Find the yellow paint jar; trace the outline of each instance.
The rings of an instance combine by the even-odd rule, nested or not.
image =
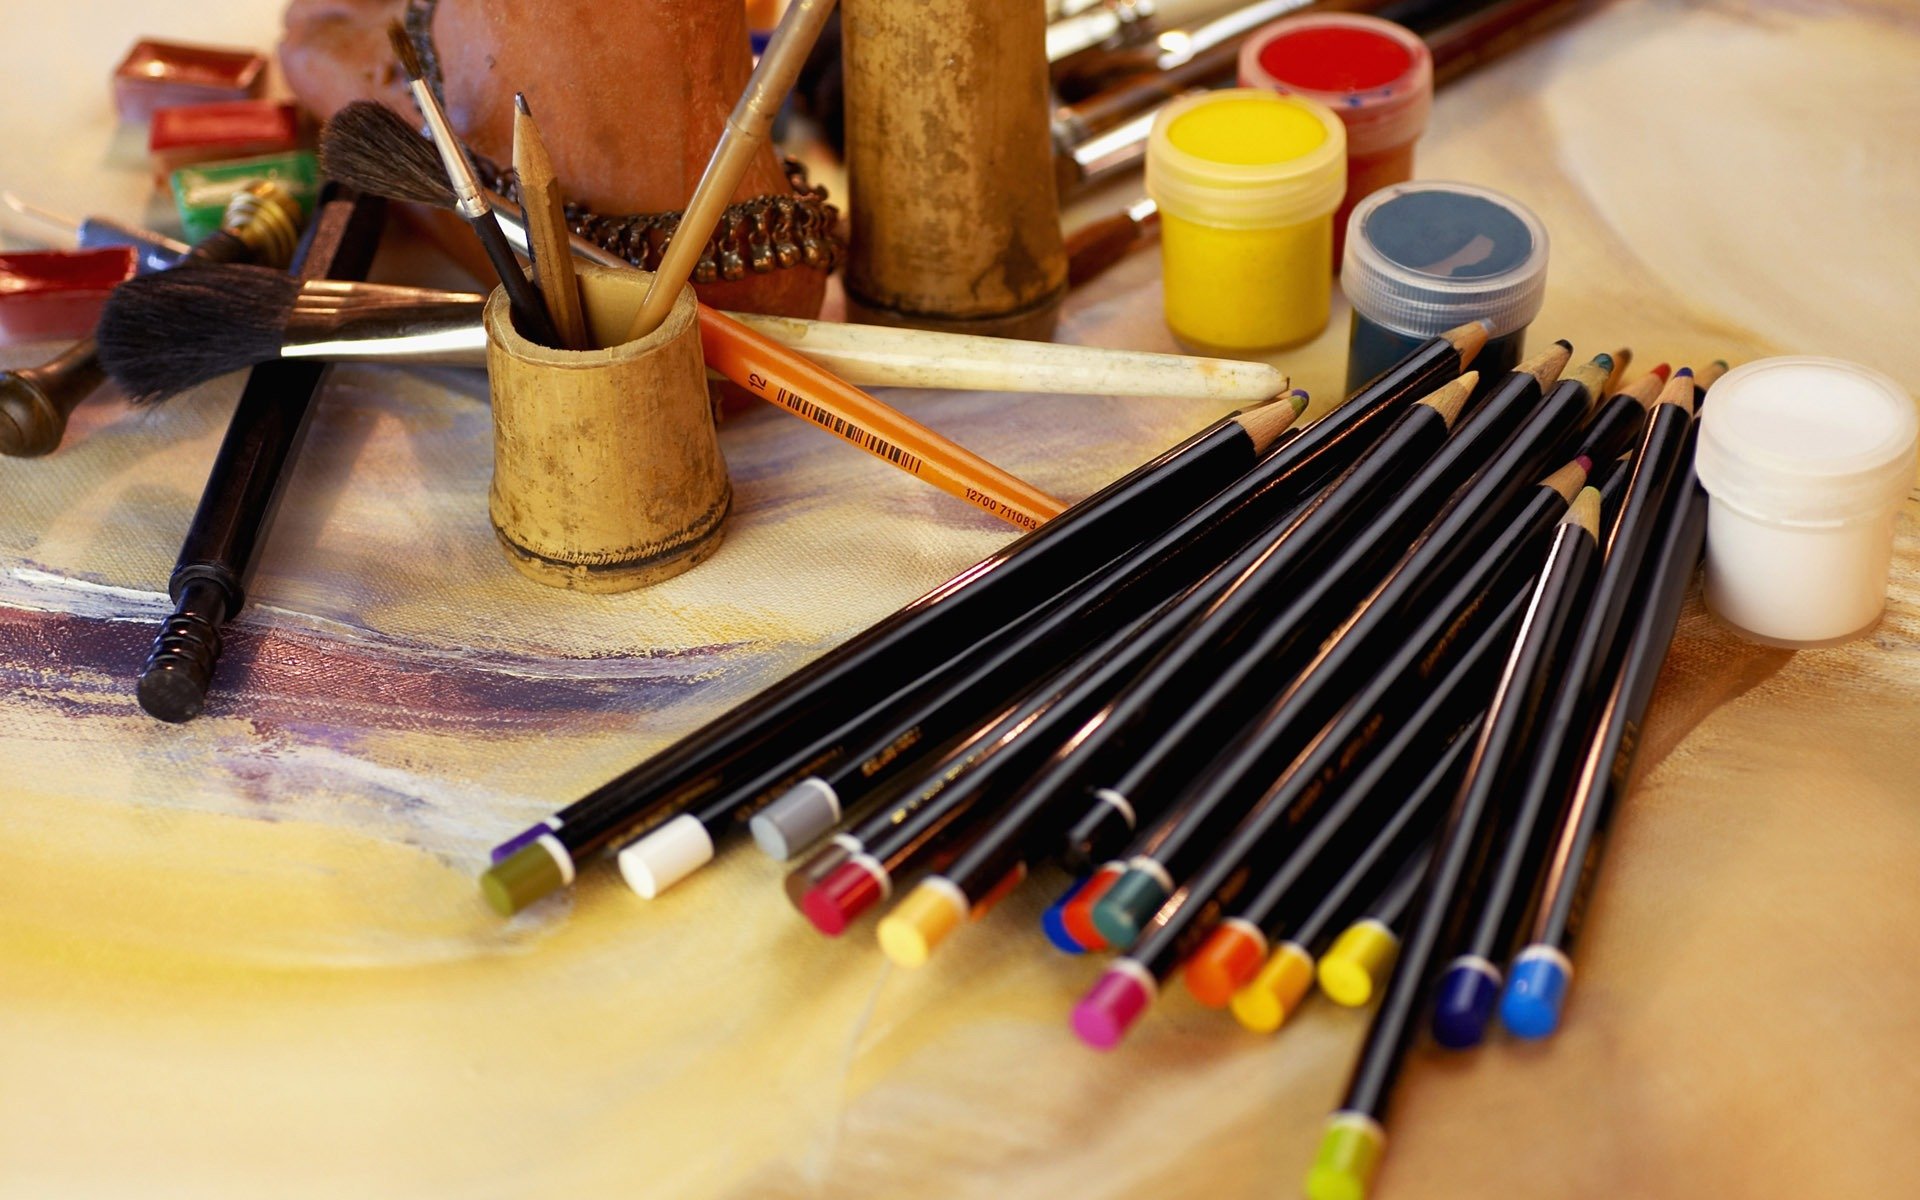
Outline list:
[[[1261,353],[1306,341],[1323,330],[1329,317],[1332,272],[1333,216],[1346,188],[1346,134],[1340,119],[1325,106],[1307,97],[1243,88],[1204,93],[1166,105],[1153,125],[1145,162],[1145,187],[1160,209],[1164,316],[1175,338],[1194,351],[1219,354]]]

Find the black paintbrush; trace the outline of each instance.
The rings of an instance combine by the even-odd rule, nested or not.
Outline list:
[[[516,325],[530,339],[551,347],[559,344],[544,303],[535,286],[523,272],[479,184],[478,178],[431,88],[424,82],[424,69],[413,44],[398,20],[391,22],[387,31],[394,50],[410,82],[410,91],[422,113],[439,160],[437,173],[450,185],[453,201],[450,205],[474,229],[508,296]],[[416,198],[381,192],[391,198]],[[436,200],[421,198],[419,202],[432,204]]]
[[[305,280],[260,267],[208,265],[136,278],[116,287],[105,304],[96,332],[100,361],[110,379],[135,400],[160,401],[218,376],[280,358],[316,358],[334,361],[382,361],[463,366],[484,365],[485,337],[480,319],[484,296],[320,279]]]

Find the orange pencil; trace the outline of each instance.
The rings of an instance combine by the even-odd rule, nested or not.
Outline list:
[[[832,433],[890,464],[1023,530],[1031,530],[1063,511],[1066,505],[880,401],[812,361],[702,304],[697,313],[704,356],[708,366],[756,395]]]

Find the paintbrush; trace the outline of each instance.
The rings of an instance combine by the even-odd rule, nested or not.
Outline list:
[[[438,101],[424,79],[424,68],[402,24],[396,20],[388,25],[389,40],[409,80],[409,88],[424,117],[428,132],[440,160],[440,169],[454,196],[453,210],[465,219],[478,237],[510,301],[516,325],[529,339],[551,346],[558,341],[538,291],[523,272],[480,187],[476,173]]]
[[[301,282],[275,272],[208,265],[187,273],[162,274],[126,282],[111,293],[99,325],[100,357],[111,378],[132,396],[162,400],[214,377],[280,357],[484,367],[486,354],[480,314],[485,298],[475,294],[326,281]],[[747,314],[724,314],[771,342],[790,348],[858,385],[1114,395],[1144,395],[1237,402],[1261,402],[1288,389],[1287,375],[1268,364]]]
[[[326,280],[302,280],[284,273],[251,266],[212,266],[135,278],[114,290],[95,330],[101,364],[109,377],[136,401],[158,401],[227,373],[284,358],[476,366],[485,365],[485,336],[480,317],[486,298],[475,294]]]
[[[671,239],[626,337],[630,342],[651,333],[665,319],[756,152],[766,144],[772,122],[832,11],[836,0],[791,0],[731,114]]]
[[[558,347],[577,351],[591,348],[568,238],[563,201],[548,153],[523,93],[516,93],[512,151],[515,173],[525,205],[523,210],[535,279],[559,339]]]

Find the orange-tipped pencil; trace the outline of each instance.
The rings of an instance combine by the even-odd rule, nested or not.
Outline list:
[[[1066,505],[887,405],[797,353],[762,336],[717,311],[700,306],[698,320],[705,360],[710,367],[758,396],[826,430],[934,486],[1024,530],[1034,529],[1063,511]]]

